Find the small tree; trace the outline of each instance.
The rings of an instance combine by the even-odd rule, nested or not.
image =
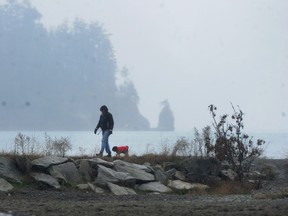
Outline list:
[[[207,155],[214,155],[218,160],[223,161],[227,161],[231,165],[233,170],[237,173],[239,180],[242,180],[244,176],[244,172],[246,172],[250,170],[252,162],[257,158],[263,153],[263,146],[266,141],[258,139],[255,145],[253,141],[253,137],[250,138],[247,134],[243,133],[244,125],[243,121],[244,113],[240,109],[237,111],[232,104],[232,107],[234,112],[231,118],[232,122],[228,122],[228,115],[226,114],[220,117],[219,121],[216,120],[216,112],[217,108],[213,105],[209,105],[209,110],[212,116],[213,120],[213,126],[215,130],[215,142],[211,141],[211,136],[209,128],[203,129],[203,138],[205,143],[205,147],[207,151]]]
[[[72,150],[72,145],[70,141],[69,137],[62,137],[59,139],[53,139],[48,135],[45,132],[45,138],[46,144],[45,142],[46,150],[46,155],[55,155],[59,156],[64,157],[67,152],[67,151]]]
[[[41,147],[34,136],[31,137],[23,134],[22,133],[18,133],[14,139],[14,155],[18,155],[29,156],[35,154],[41,154]]]

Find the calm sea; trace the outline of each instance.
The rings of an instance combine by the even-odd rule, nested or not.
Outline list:
[[[193,140],[193,131],[189,132],[171,132],[149,131],[114,131],[110,138],[110,147],[117,145],[128,145],[130,148],[130,154],[141,155],[147,153],[161,153],[165,147],[173,146],[177,140],[184,137],[189,141]],[[68,155],[93,155],[98,152],[101,144],[101,134],[96,135],[91,131],[47,131],[46,134],[54,139],[58,139],[62,137],[69,138],[72,145],[72,150],[66,153]],[[259,139],[264,139],[266,143],[264,155],[269,158],[288,158],[288,134],[284,134],[253,134],[254,140]],[[2,131],[0,134],[0,152],[8,152],[13,150],[14,143],[14,139],[19,132],[17,131]],[[21,131],[21,133],[30,137],[35,137],[40,145],[45,143],[45,132],[41,131]]]

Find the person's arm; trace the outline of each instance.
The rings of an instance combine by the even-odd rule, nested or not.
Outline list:
[[[110,114],[109,123],[109,129],[113,130],[114,125],[114,121],[113,116],[114,115]]]
[[[109,128],[108,128],[112,135],[112,133],[114,125],[114,121],[113,116],[111,113],[109,116],[108,122],[109,120]]]
[[[94,130],[94,134],[96,134],[98,129],[99,129],[101,120],[101,116]]]

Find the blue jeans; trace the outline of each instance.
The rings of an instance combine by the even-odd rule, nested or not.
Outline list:
[[[105,148],[106,153],[111,154],[111,152],[108,139],[109,139],[110,133],[110,131],[108,130],[104,131],[102,131],[102,141],[100,153],[102,154],[104,151]]]

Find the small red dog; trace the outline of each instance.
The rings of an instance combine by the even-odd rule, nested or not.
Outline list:
[[[121,152],[123,154],[125,154],[125,156],[129,156],[128,152],[129,148],[128,146],[114,146],[112,149],[112,151],[116,152],[116,156],[120,156]]]

